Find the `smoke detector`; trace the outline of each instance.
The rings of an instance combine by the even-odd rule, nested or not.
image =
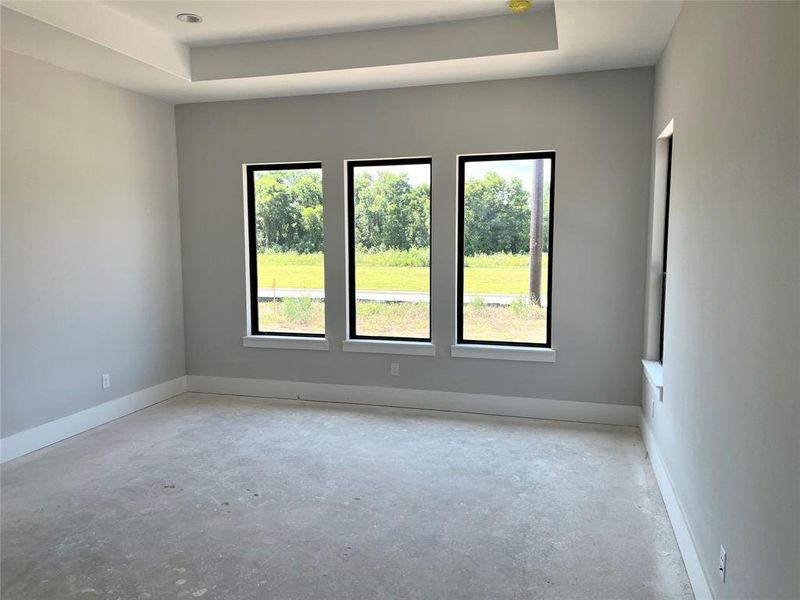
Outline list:
[[[512,13],[518,14],[526,12],[532,8],[532,2],[529,0],[510,0],[506,3]]]

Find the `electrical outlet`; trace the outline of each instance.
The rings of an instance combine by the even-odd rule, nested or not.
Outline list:
[[[111,387],[111,383],[110,374],[103,374],[101,379],[102,383],[102,387],[103,389],[107,389]]]
[[[399,376],[400,373],[399,368],[399,363],[391,363],[391,375],[394,376]]]
[[[722,546],[720,546],[719,565],[719,576],[724,583],[726,578],[727,554],[725,548]]]

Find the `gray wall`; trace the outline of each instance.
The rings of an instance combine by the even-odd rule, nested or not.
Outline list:
[[[626,404],[640,403],[645,261],[653,69],[637,69],[553,77],[281,99],[183,105],[176,107],[180,183],[187,360],[188,374],[387,386]],[[557,151],[554,241],[553,337],[558,359],[554,364],[450,358],[449,345],[454,341],[456,154],[463,153],[548,149]],[[433,155],[433,337],[438,349],[436,358],[343,353],[340,349],[345,330],[345,242],[343,161],[347,159]],[[242,163],[322,160],[324,171],[327,331],[332,344],[329,352],[242,348],[246,311]],[[401,377],[388,374],[391,360],[401,362]]]
[[[2,433],[3,437],[185,374],[182,308],[174,107],[4,50],[2,58]],[[111,373],[112,388],[101,390],[101,373]]]
[[[798,474],[800,429],[800,200],[798,41],[799,3],[686,3],[657,70],[653,136],[675,118],[664,362],[664,403],[656,405],[650,424],[693,535],[703,567],[717,598],[799,599],[800,478]],[[722,583],[716,571],[720,544],[728,554],[727,582]]]

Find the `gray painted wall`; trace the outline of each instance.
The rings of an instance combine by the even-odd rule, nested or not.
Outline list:
[[[646,233],[647,229],[653,69],[634,69],[552,77],[281,99],[183,105],[176,107],[180,186],[187,363],[188,374],[387,386],[626,404],[640,403]],[[557,151],[554,241],[554,342],[558,355],[554,364],[451,358],[449,345],[454,341],[455,273],[456,154],[547,149]],[[392,356],[344,353],[340,349],[345,330],[345,274],[344,159],[433,155],[433,333],[437,357]],[[327,330],[332,349],[327,352],[242,348],[246,310],[242,163],[322,160],[324,173]],[[391,360],[401,362],[401,377],[388,374]]]
[[[675,118],[664,362],[664,401],[649,421],[691,530],[705,572],[717,598],[800,599],[800,500],[800,461],[800,194],[798,41],[800,3],[708,3],[686,3],[657,70],[653,137]],[[722,583],[716,570],[720,544],[728,554],[727,582]],[[652,390],[646,389],[648,405],[653,399]]]
[[[6,436],[79,411],[185,374],[174,107],[8,51],[2,52],[2,436]],[[101,389],[101,373],[111,374],[112,388]]]

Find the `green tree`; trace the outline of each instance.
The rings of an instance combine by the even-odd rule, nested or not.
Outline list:
[[[518,178],[506,179],[491,171],[481,179],[474,178],[467,181],[465,187],[465,224],[464,249],[466,255],[505,253],[519,254],[528,252],[530,219],[530,196]]]
[[[356,244],[360,249],[373,252],[395,249],[405,251],[415,248],[428,248],[430,239],[430,191],[428,183],[412,186],[408,174],[382,171],[377,174],[359,173],[355,179],[356,223]],[[263,171],[255,181],[256,205],[256,239],[258,251],[290,251],[306,253],[323,251],[322,175],[316,170]],[[467,181],[465,187],[465,251],[466,255],[504,253],[522,254],[529,252],[530,196],[518,178],[506,179],[492,172],[480,179],[474,178]],[[543,248],[549,248],[549,216],[550,191],[547,183],[544,190]]]
[[[409,247],[428,247],[430,244],[430,190],[428,184],[422,184],[415,188],[409,199],[409,211],[410,215],[407,233],[408,243]]]
[[[266,171],[261,173],[255,182],[256,210],[256,241],[258,251],[262,253],[268,250],[276,251],[315,252],[322,251],[323,241],[323,231],[322,184],[320,172],[310,170],[290,170],[288,171]]]
[[[395,173],[383,171],[374,176],[369,173],[361,173],[356,178],[354,189],[355,193],[356,244],[360,249],[371,252],[393,249],[408,250],[415,247],[428,247],[430,232],[429,227],[430,199],[429,186],[424,183],[413,187],[406,173]]]
[[[311,253],[323,251],[324,234],[323,227],[323,208],[321,204],[313,206],[306,206],[301,209],[301,215],[303,234],[302,240],[297,243],[295,250],[301,253]]]

